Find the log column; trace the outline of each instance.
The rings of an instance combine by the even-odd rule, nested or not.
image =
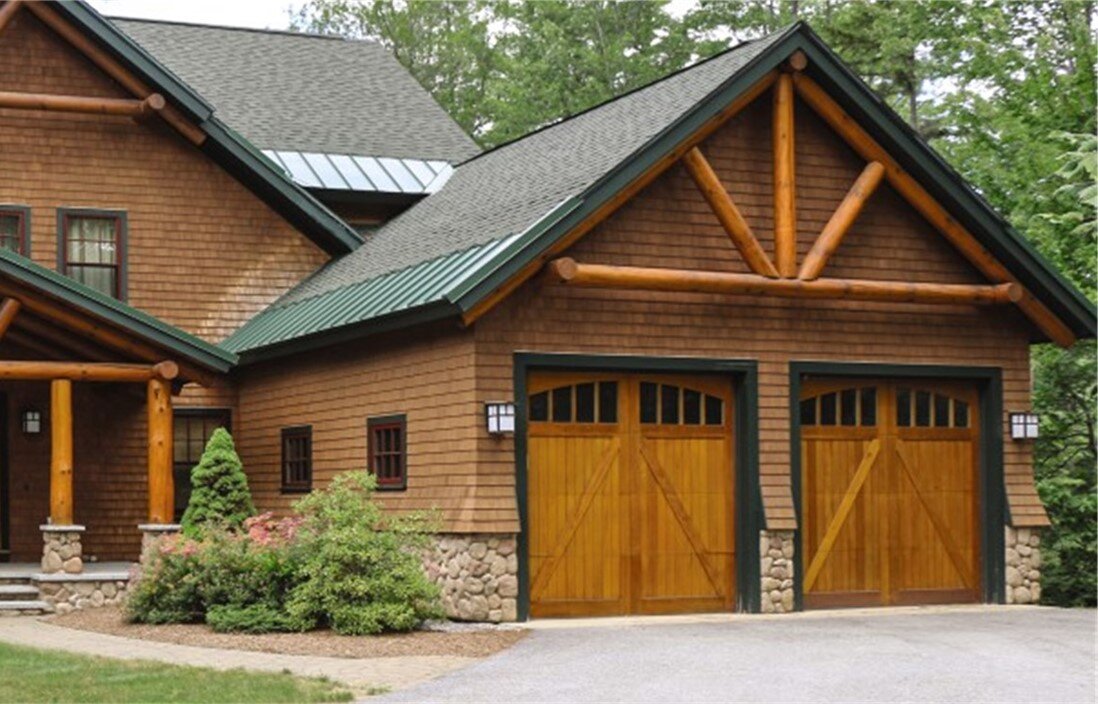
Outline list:
[[[171,391],[170,381],[159,377],[147,381],[148,450],[148,524],[167,525],[172,523],[174,516],[173,455],[173,437]]]
[[[44,543],[42,562],[42,571],[48,573],[82,573],[82,549],[81,538],[85,527],[73,525],[73,441],[72,382],[68,379],[54,379],[51,384],[50,426],[51,430],[50,493],[50,510],[48,523],[41,527]]]

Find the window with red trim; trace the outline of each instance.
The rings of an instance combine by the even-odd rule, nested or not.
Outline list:
[[[124,218],[121,213],[102,211],[60,211],[60,270],[71,278],[101,293],[120,299],[124,298],[123,279],[123,246]]]
[[[407,485],[406,442],[406,419],[404,415],[395,415],[368,419],[367,424],[368,445],[367,450],[369,471],[374,474],[379,490],[404,490]]]
[[[27,248],[29,211],[26,207],[14,206],[0,206],[0,247],[27,256],[28,252]]]
[[[312,487],[312,451],[311,426],[299,426],[282,429],[282,491],[286,493],[302,493],[310,491]]]

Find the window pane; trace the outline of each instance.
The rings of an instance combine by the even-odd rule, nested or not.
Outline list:
[[[828,426],[832,426],[836,425],[837,417],[837,394],[833,392],[825,394],[820,397],[820,425]]]
[[[529,417],[530,421],[548,421],[548,409],[549,405],[548,392],[542,392],[537,394],[532,395],[529,400]]]
[[[846,389],[841,392],[840,398],[841,414],[841,424],[844,426],[852,426],[856,425],[857,419],[856,408],[857,400],[857,389]]]
[[[954,400],[954,427],[969,427],[969,412],[968,403],[960,400]]]
[[[803,399],[800,403],[800,423],[805,426],[811,426],[816,425],[817,420],[816,407],[816,398]]]
[[[553,422],[570,422],[572,418],[572,386],[557,387],[552,392],[552,409],[551,413]]]
[[[702,394],[696,390],[688,389],[683,389],[683,422],[687,425],[700,425],[701,421],[701,412]]]
[[[576,385],[576,422],[583,423],[593,423],[595,419],[595,383],[585,383]]]
[[[719,397],[708,395],[705,396],[705,425],[718,426],[723,424],[723,400]]]
[[[661,385],[661,422],[664,424],[673,424],[677,425],[679,422],[679,387],[670,385]]]
[[[915,424],[919,427],[928,427],[930,423],[931,396],[929,392],[923,391],[916,391],[915,396]]]
[[[21,215],[14,213],[0,213],[0,247],[20,253],[23,251],[23,219]]]
[[[950,401],[949,397],[938,394],[934,394],[934,427],[949,427],[949,411]]]
[[[599,388],[599,422],[604,423],[616,423],[618,418],[617,409],[617,396],[618,386],[617,382],[600,382],[598,386]]]
[[[68,273],[71,278],[97,291],[109,296],[115,296],[116,288],[115,284],[116,270],[112,268],[76,266],[68,266]]]
[[[657,385],[650,382],[642,382],[640,385],[640,419],[642,423],[655,423],[657,420]]]
[[[875,387],[862,388],[860,393],[861,413],[861,419],[860,424],[864,426],[876,426],[876,402],[877,396]]]
[[[910,389],[902,388],[897,390],[897,425],[901,427],[911,427],[911,393]]]

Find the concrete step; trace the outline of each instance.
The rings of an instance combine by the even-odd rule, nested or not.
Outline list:
[[[29,576],[23,577],[10,577],[0,576],[0,586],[22,586],[31,584],[31,579]]]
[[[12,585],[0,585],[0,600],[13,601],[37,600],[40,596],[38,588],[29,584],[16,584]]]
[[[40,600],[0,600],[0,616],[37,615],[52,613],[53,609],[48,602]]]

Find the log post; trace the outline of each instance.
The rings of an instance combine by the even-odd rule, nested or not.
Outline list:
[[[149,379],[147,386],[148,446],[148,523],[153,524],[170,524],[174,518],[174,493],[172,465],[173,457],[173,442],[171,385],[169,381],[162,378]]]
[[[0,339],[4,336],[13,322],[21,307],[20,302],[16,299],[8,297],[4,299],[2,304],[0,304]]]
[[[792,74],[782,73],[774,87],[772,127],[774,166],[774,220],[775,262],[781,277],[790,278],[796,276],[796,237],[794,142],[794,96]]]
[[[73,428],[72,405],[72,382],[67,379],[56,379],[51,382],[51,415],[50,420],[51,434],[50,491],[50,523],[54,525],[73,525]]]
[[[810,281],[819,277],[830,258],[838,248],[843,238],[858,216],[869,198],[883,179],[885,168],[880,162],[874,161],[868,164],[853,185],[820,234],[801,266],[798,278]]]

